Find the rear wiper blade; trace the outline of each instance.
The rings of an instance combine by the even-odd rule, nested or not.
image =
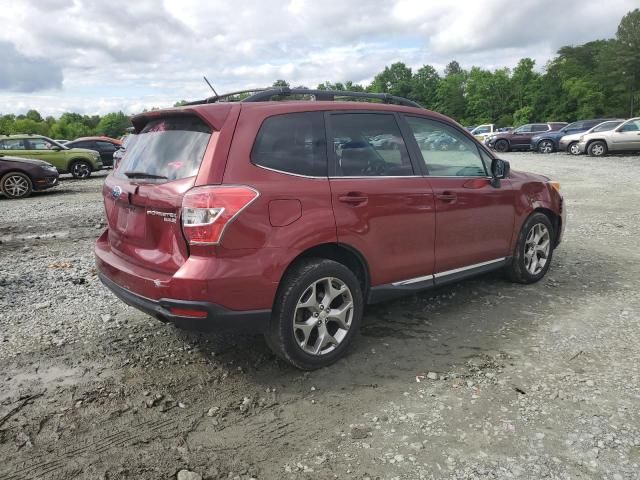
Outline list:
[[[143,172],[130,171],[123,173],[129,178],[137,178],[158,179],[167,179],[169,178],[165,176],[152,174]]]

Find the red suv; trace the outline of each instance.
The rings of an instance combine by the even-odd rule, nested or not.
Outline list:
[[[558,184],[543,176],[511,171],[508,163],[497,158],[454,121],[401,98],[380,94],[273,89],[256,93],[241,102],[221,103],[218,96],[179,108],[147,112],[132,118],[138,139],[104,183],[103,192],[108,227],[96,242],[96,257],[101,280],[125,302],[157,318],[187,328],[240,328],[263,333],[274,352],[298,368],[313,369],[327,365],[342,357],[359,329],[365,305],[420,291],[495,269],[503,269],[511,280],[527,284],[542,279],[549,267],[553,251],[560,242],[566,219]],[[418,140],[443,133],[457,140],[455,149],[431,150]],[[339,97],[373,97],[385,103],[334,101]],[[317,100],[271,101],[293,95]],[[381,135],[393,141],[378,142]]]

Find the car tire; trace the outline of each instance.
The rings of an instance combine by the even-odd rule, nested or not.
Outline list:
[[[71,163],[69,170],[72,175],[74,179],[85,179],[89,178],[92,172],[92,167],[90,163],[86,161],[82,160],[76,160]]]
[[[540,212],[534,212],[525,222],[521,228],[513,255],[510,261],[506,266],[505,273],[510,280],[517,283],[529,284],[539,281],[547,272],[550,266],[553,254],[555,233],[552,223],[548,216]]]
[[[539,153],[545,154],[552,153],[554,150],[554,146],[552,141],[548,140],[543,140],[539,142],[538,147],[537,149]]]
[[[590,143],[587,150],[589,156],[599,157],[607,155],[607,144],[603,141],[595,141]]]
[[[0,179],[0,191],[7,197],[11,199],[25,198],[30,196],[33,190],[33,185],[29,176],[20,172],[9,172]]]
[[[495,142],[494,146],[494,150],[498,151],[499,152],[508,152],[509,150],[509,142],[506,140],[499,140]]]
[[[272,314],[269,330],[265,336],[268,346],[281,358],[295,367],[304,370],[312,370],[328,366],[344,356],[351,345],[360,327],[364,305],[362,289],[359,281],[352,271],[342,264],[328,259],[310,258],[299,262],[287,272],[280,285]]]
[[[573,142],[569,144],[567,148],[567,153],[571,154],[572,155],[580,155],[581,152],[580,151],[578,144],[578,142]]]

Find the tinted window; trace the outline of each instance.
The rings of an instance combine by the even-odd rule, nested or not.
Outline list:
[[[212,129],[196,116],[181,116],[171,117],[150,121],[138,135],[135,144],[130,147],[122,160],[116,176],[127,178],[126,173],[135,173],[161,176],[166,180],[175,180],[196,175],[198,171],[205,151],[212,133]]]
[[[78,148],[95,149],[95,145],[94,142],[88,141],[81,141],[77,142],[72,142],[71,144],[67,145],[72,148]]]
[[[21,139],[8,139],[1,142],[0,143],[0,147],[4,150],[25,150],[25,144],[23,140]]]
[[[549,130],[549,127],[545,124],[534,124],[533,127],[532,131],[535,132],[544,132]]]
[[[406,146],[394,116],[390,114],[379,114],[358,113],[354,114],[335,114],[331,116],[330,141],[333,147],[337,163],[336,168],[336,176],[410,176],[414,174]]]
[[[417,117],[405,117],[418,144],[429,175],[436,176],[487,176],[484,161],[491,163],[489,156],[484,160],[480,155],[477,145],[461,132],[443,123],[428,119]]]
[[[285,172],[309,176],[327,176],[326,140],[324,130],[324,117],[322,112],[305,112],[273,116],[266,119],[262,124],[251,154],[251,159],[254,164]]]
[[[103,151],[112,152],[116,150],[116,148],[112,143],[103,141],[96,141],[97,148],[101,151]]]
[[[532,125],[524,125],[522,126],[517,128],[514,132],[515,134],[522,133],[528,133],[532,132]]]
[[[640,130],[640,120],[633,120],[631,121],[630,121],[622,127],[620,129],[621,132],[625,132],[638,131]]]
[[[611,122],[605,122],[599,125],[593,129],[593,132],[598,132],[607,131],[611,130],[621,124],[623,122],[617,121],[613,121]]]

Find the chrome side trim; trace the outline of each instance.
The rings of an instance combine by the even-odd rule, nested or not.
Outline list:
[[[480,267],[485,266],[504,261],[506,257],[496,259],[492,260],[471,265],[463,267],[442,272],[434,274],[434,278],[438,278],[443,277],[454,274]]]
[[[405,280],[400,281],[391,283],[394,286],[402,286],[420,282],[430,280],[434,278],[434,275],[425,275],[427,276],[423,276]]]
[[[437,273],[432,275],[427,275],[399,281],[392,283],[392,286],[403,286],[439,278],[463,272],[469,270],[485,266],[504,261],[506,257],[496,259],[471,265],[459,268]]]

